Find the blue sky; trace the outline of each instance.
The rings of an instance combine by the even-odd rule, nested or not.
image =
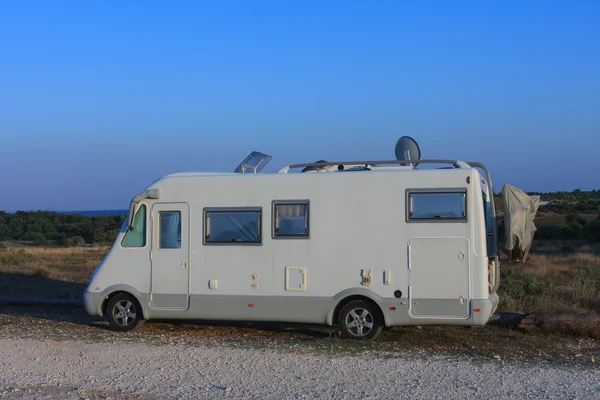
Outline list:
[[[411,2],[300,1],[26,1],[0,2],[0,167],[2,182],[0,209],[44,209],[77,210],[126,208],[131,197],[160,176],[177,171],[202,170],[231,170],[253,149],[273,155],[268,172],[290,163],[347,159],[393,159],[396,138],[408,134],[419,142],[424,158],[449,158],[484,162],[491,170],[497,191],[506,182],[528,191],[545,191],[600,188],[600,118],[600,1]]]

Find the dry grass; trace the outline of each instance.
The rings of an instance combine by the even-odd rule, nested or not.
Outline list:
[[[79,248],[51,248],[29,247],[31,248],[9,249],[0,253],[0,272],[8,273],[31,274],[41,275],[47,278],[77,283],[86,283],[91,274],[107,252],[109,248],[105,247]]]
[[[534,251],[528,258],[526,263],[509,264],[505,261],[501,267],[501,282],[500,291],[501,300],[499,311],[523,313],[580,313],[597,312],[600,308],[600,246],[596,245],[578,246],[562,242],[538,242]]]
[[[0,296],[46,297],[79,297],[91,274],[107,252],[109,247],[75,248],[51,248],[26,247],[15,249],[0,249]]]

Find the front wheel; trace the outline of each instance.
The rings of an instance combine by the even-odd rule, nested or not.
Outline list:
[[[362,340],[364,341],[373,340],[381,334],[383,327],[382,320],[381,322],[375,306],[370,303],[360,300],[355,300],[345,305],[340,311],[338,320],[340,328],[345,337],[355,340]]]
[[[121,293],[113,297],[109,302],[107,306],[107,316],[109,324],[113,329],[120,331],[130,331],[142,325],[144,321],[141,308],[135,298],[125,293]]]

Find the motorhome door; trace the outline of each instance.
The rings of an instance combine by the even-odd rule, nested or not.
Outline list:
[[[152,208],[151,218],[152,226],[151,275],[151,288],[150,303],[153,308],[166,309],[187,309],[189,293],[189,275],[190,271],[189,258],[189,203],[157,203]]]
[[[409,312],[413,317],[436,318],[466,318],[469,314],[470,290],[470,246],[469,237],[470,227],[468,221],[466,189],[453,189],[447,190],[433,189],[408,191],[407,196],[407,232],[409,236],[408,248],[409,274]]]

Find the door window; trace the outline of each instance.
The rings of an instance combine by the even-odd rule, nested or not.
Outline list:
[[[161,211],[158,213],[159,223],[159,248],[164,249],[176,249],[181,248],[181,211]]]

